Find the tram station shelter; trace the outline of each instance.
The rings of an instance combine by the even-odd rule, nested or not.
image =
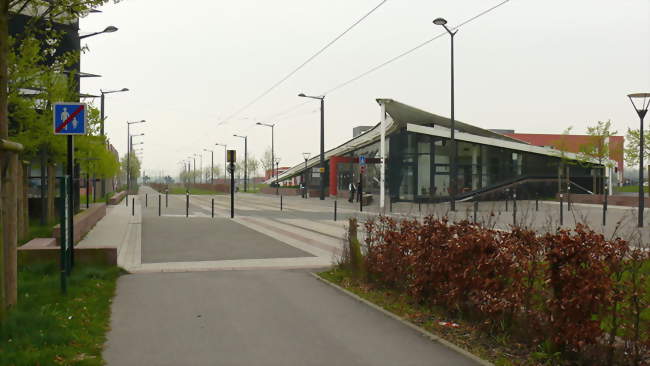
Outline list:
[[[455,135],[457,150],[456,199],[467,199],[492,192],[503,191],[506,187],[540,195],[554,195],[570,186],[572,191],[578,193],[592,193],[599,185],[604,185],[607,174],[605,166],[582,159],[575,153],[565,152],[549,147],[536,146],[511,137],[462,122],[455,121]],[[391,99],[377,99],[384,117],[385,141],[385,165],[384,182],[385,198],[393,201],[436,202],[450,200],[450,187],[451,121],[447,118],[418,109]],[[349,183],[358,184],[360,177],[359,157],[364,156],[366,164],[365,172],[362,177],[364,190],[378,200],[381,181],[381,122],[325,153],[326,166],[324,174],[320,172],[320,155],[316,152],[306,163],[302,163],[288,169],[279,176],[279,181],[288,180],[298,177],[312,189],[319,189],[321,179],[325,179],[326,189],[330,196],[347,197]]]

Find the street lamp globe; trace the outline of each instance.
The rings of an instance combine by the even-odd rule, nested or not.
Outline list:
[[[110,33],[118,31],[118,28],[114,26],[107,26],[104,30],[103,32],[106,33]]]
[[[443,18],[439,18],[441,17],[437,18],[433,21],[434,24],[443,26],[447,24],[447,21]]]
[[[305,97],[307,96],[303,93],[298,94],[299,97]]]

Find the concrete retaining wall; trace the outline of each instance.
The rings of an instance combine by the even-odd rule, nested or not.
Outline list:
[[[608,195],[608,205],[628,206],[633,207],[637,207],[639,203],[638,198],[639,197],[632,196]],[[571,202],[575,203],[598,204],[603,204],[604,200],[604,195],[573,194],[571,194],[570,197]],[[644,198],[645,203],[645,207],[650,207],[650,198]],[[559,194],[557,194],[556,198],[559,202]],[[566,202],[566,193],[563,198]]]
[[[115,205],[119,204],[126,195],[126,191],[122,191],[115,194],[110,198],[108,199],[107,204],[111,205]]]
[[[73,235],[75,244],[79,242],[95,225],[100,220],[106,215],[106,205],[102,203],[96,204],[74,216],[74,233]],[[57,246],[60,239],[60,225],[57,225],[53,228],[52,235],[57,241]]]
[[[36,238],[18,248],[18,266],[39,262],[53,262],[60,263],[60,247],[55,238]],[[103,247],[75,247],[75,263],[88,264],[103,264],[117,266],[117,247],[101,246]]]

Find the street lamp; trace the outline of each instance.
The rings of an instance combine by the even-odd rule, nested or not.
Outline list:
[[[79,40],[90,37],[100,34],[107,33],[112,33],[118,31],[118,28],[114,26],[108,26],[102,31],[96,32],[88,34],[88,35],[81,36],[80,35]]]
[[[305,163],[305,165],[303,175],[303,183],[305,191],[304,194],[304,198],[307,198],[307,196],[306,192],[308,191],[307,184],[307,163],[311,153],[307,152],[303,152],[303,156]]]
[[[274,173],[274,168],[273,164],[274,160],[274,128],[275,124],[267,124],[259,122],[258,122],[255,124],[262,126],[270,127],[272,130],[272,155],[271,160],[272,164],[271,169],[272,178],[277,175],[275,174]],[[278,190],[276,188],[276,195],[278,194]]]
[[[197,154],[195,153],[192,155],[194,168],[193,171],[193,183],[196,184],[196,158]]]
[[[211,175],[210,174],[211,178],[210,184],[214,184],[214,178],[213,174],[214,170],[214,151],[210,149],[202,149],[205,151],[209,151],[211,154],[211,171],[210,169]]]
[[[233,135],[235,137],[239,137],[244,139],[245,143],[245,147],[244,164],[244,191],[247,192],[247,183],[248,179],[247,172],[247,136]]]
[[[130,121],[132,122],[127,121],[127,197],[130,191],[130,160],[131,140],[130,129],[130,125],[135,124],[144,123],[147,121],[143,120],[139,120],[141,121]]]
[[[105,135],[104,123],[105,119],[105,108],[104,110],[105,102],[105,94],[107,94],[130,91],[128,88],[124,88],[120,90],[106,91],[100,90],[101,96],[100,101],[101,99],[100,118],[100,135],[103,136]],[[102,196],[106,195],[106,183],[104,177],[101,180],[101,186]]]
[[[644,201],[644,194],[643,190],[644,176],[643,156],[644,152],[644,130],[643,121],[650,105],[650,93],[635,93],[627,95],[640,118],[640,139],[639,150],[640,148],[639,157],[639,200],[638,227],[643,227]],[[639,107],[634,101],[640,102]]]
[[[227,173],[226,175],[227,167],[227,145],[225,144],[215,143],[215,146],[223,146],[224,148],[224,183],[228,182],[227,181]]]
[[[436,25],[439,25],[444,27],[451,37],[451,131],[450,140],[451,144],[450,165],[450,201],[451,211],[455,211],[455,197],[457,186],[457,171],[456,167],[457,157],[457,151],[455,137],[455,127],[454,104],[455,93],[454,92],[454,37],[458,30],[452,32],[447,26],[447,21],[443,18],[437,18],[432,22]]]
[[[325,194],[325,180],[324,176],[325,170],[324,145],[324,102],[325,96],[309,96],[301,93],[297,96],[307,98],[316,99],[320,100],[320,108],[321,112],[320,127],[321,132],[320,137],[320,200],[324,200]]]
[[[279,188],[279,166],[280,158],[276,158],[274,161],[276,166],[276,172],[278,173],[278,177],[276,179],[276,184]]]

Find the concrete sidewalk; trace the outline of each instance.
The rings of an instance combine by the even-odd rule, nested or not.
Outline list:
[[[117,205],[108,205],[106,214],[76,246],[80,248],[87,247],[107,246],[117,248],[118,262],[118,266],[129,270],[137,260],[134,257],[138,251],[136,247],[139,246],[141,213],[138,196],[128,196],[129,202],[128,208],[125,204]],[[135,202],[135,213],[132,206]]]

